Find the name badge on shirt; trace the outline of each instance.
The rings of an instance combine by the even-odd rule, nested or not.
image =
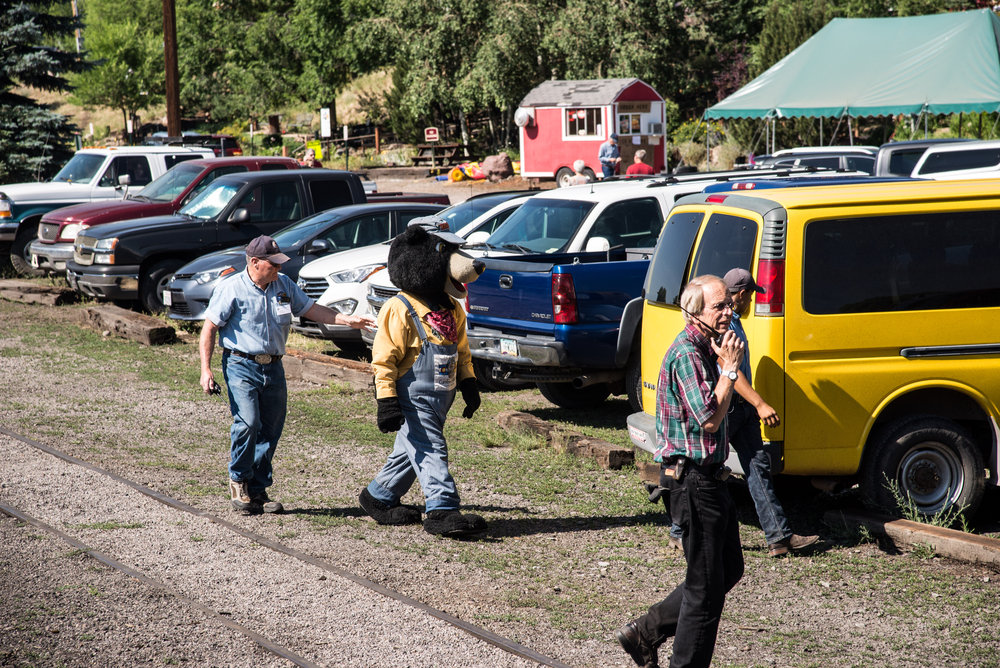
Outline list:
[[[280,316],[291,315],[291,304],[287,303],[279,303],[275,307],[275,312],[276,316]]]

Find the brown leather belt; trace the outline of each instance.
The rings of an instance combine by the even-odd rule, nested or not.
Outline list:
[[[250,359],[260,364],[265,365],[280,361],[283,355],[259,354],[254,355],[233,349],[224,349],[225,351],[237,356],[248,359]]]

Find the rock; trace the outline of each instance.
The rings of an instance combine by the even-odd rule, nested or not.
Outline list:
[[[498,182],[514,175],[513,167],[509,155],[501,153],[497,155],[489,156],[483,160],[480,166],[487,179],[492,182]]]

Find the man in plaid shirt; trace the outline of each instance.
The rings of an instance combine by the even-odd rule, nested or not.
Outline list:
[[[639,666],[657,668],[657,649],[667,638],[674,637],[670,667],[710,666],[726,594],[741,578],[744,566],[736,510],[725,483],[729,470],[723,465],[728,455],[726,419],[744,350],[743,342],[729,328],[733,304],[723,280],[707,274],[693,279],[682,291],[680,302],[687,324],[664,356],[657,387],[657,461],[661,462],[661,486],[669,491],[671,517],[682,529],[684,551],[688,566],[685,580],[644,615],[626,624],[615,633],[620,643]]]

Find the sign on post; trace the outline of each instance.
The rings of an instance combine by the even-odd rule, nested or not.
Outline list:
[[[332,136],[331,115],[329,107],[320,108],[321,126],[321,136],[325,138],[329,138]]]
[[[424,131],[425,138],[425,142],[435,142],[439,141],[439,131],[437,127],[427,127]]]

